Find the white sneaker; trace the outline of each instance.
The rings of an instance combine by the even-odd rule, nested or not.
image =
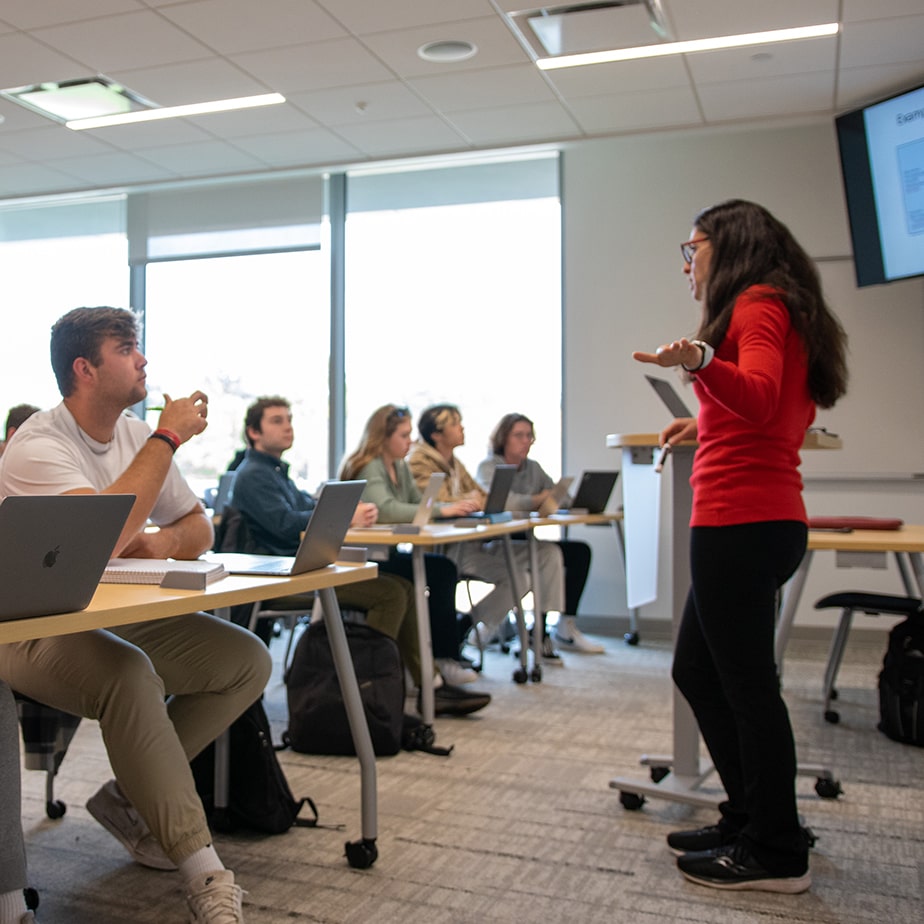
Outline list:
[[[604,646],[589,641],[576,626],[574,617],[561,617],[554,632],[555,638],[564,650],[588,654],[600,654],[605,652]]]
[[[32,911],[27,911],[20,919],[19,924],[37,924],[37,922]]]
[[[119,788],[115,779],[109,781],[87,801],[86,807],[90,814],[122,844],[135,861],[142,865],[155,869],[172,871],[178,868],[167,856],[160,845],[134,807]]]
[[[186,901],[190,913],[189,924],[243,924],[242,899],[244,894],[241,888],[235,884],[233,872],[229,870],[219,870],[198,878],[187,885]]]
[[[459,686],[464,684],[476,682],[478,679],[478,673],[472,669],[465,667],[457,661],[449,658],[436,659],[436,667],[446,683],[452,686]]]

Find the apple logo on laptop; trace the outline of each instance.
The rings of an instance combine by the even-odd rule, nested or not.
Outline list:
[[[47,552],[43,559],[43,568],[52,568],[56,563],[60,550],[60,546],[56,546],[54,549]]]

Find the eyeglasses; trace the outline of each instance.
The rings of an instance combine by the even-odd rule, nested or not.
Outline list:
[[[689,241],[680,244],[680,249],[685,263],[690,264],[698,248],[697,245],[709,241],[709,237],[703,236],[703,237]]]
[[[395,407],[389,414],[389,419],[401,419],[410,417],[410,410],[406,407]]]
[[[532,433],[524,432],[519,432],[513,431],[509,434],[511,439],[516,439],[528,441],[531,444],[535,442],[535,438]]]

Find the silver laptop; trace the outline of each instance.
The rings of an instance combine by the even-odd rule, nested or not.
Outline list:
[[[135,495],[77,494],[73,495],[11,495],[0,503],[0,621],[5,621],[84,610],[90,602],[135,501]]]
[[[646,378],[672,415],[677,418],[692,417],[696,416],[686,405],[673,387],[670,382],[645,374]]]
[[[337,560],[345,536],[366,484],[364,480],[351,481],[334,481],[323,484],[295,556],[258,555],[242,553],[218,553],[210,555],[208,559],[221,562],[229,573],[271,576],[289,576],[328,567]]]

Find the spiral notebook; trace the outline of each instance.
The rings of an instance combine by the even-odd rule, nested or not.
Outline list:
[[[205,584],[209,584],[223,577],[228,573],[222,563],[213,561],[130,558],[116,558],[109,561],[103,573],[100,583],[145,584],[161,584],[168,575],[183,574],[202,576]]]

